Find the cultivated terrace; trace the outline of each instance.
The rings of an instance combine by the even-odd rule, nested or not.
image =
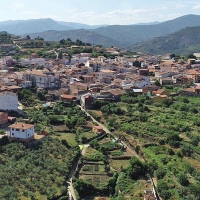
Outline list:
[[[66,200],[74,198],[81,200],[125,200],[161,199],[166,200],[200,200],[200,100],[200,85],[199,54],[192,54],[185,56],[177,56],[173,54],[159,55],[150,55],[122,50],[116,47],[104,48],[100,45],[92,45],[79,40],[64,39],[57,42],[49,42],[39,37],[32,39],[28,36],[21,38],[1,31],[0,36],[0,187],[0,200]]]

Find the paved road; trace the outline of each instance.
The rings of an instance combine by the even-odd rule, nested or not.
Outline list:
[[[86,144],[82,146],[84,147],[83,148],[80,155],[75,162],[71,171],[68,177],[67,184],[68,182],[68,189],[69,199],[72,200],[76,200],[76,198],[75,191],[73,187],[72,178],[78,167],[78,162],[85,153],[87,148],[89,145],[90,144]]]
[[[78,106],[82,109],[81,110],[85,112],[87,116],[91,117],[92,121],[97,123],[98,125],[103,127],[103,130],[107,133],[111,134],[111,132],[101,123],[92,117],[85,109],[80,106]]]
[[[54,51],[54,52],[56,55],[56,59],[58,59],[58,52]]]
[[[17,43],[16,46],[20,49],[22,49],[22,47],[20,47]]]

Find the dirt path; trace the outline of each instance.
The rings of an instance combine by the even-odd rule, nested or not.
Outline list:
[[[68,177],[67,184],[68,182],[68,188],[69,200],[76,200],[75,190],[74,189],[73,185],[72,178],[78,167],[78,163],[82,156],[84,156],[85,153],[87,148],[89,145],[90,144],[87,144],[83,145],[83,148],[80,155],[76,160],[70,173]]]
[[[99,122],[90,115],[87,111],[88,110],[83,109],[80,105],[79,107],[81,108],[81,110],[85,112],[87,116],[92,117],[90,118],[94,121],[92,122],[96,122],[99,126],[102,126],[104,131],[109,134],[110,134],[116,138],[117,140],[118,138],[111,133],[103,124]],[[126,142],[121,141],[121,145],[122,144],[127,148],[128,148],[131,153],[132,151],[132,155],[137,157],[138,158],[142,161],[145,162],[145,160],[140,156],[131,148],[127,145],[129,144],[124,143]],[[151,180],[153,189],[155,189],[154,184],[155,186],[157,185],[157,181],[151,177]]]
[[[96,123],[100,126],[102,126],[104,131],[109,134],[110,134],[118,140],[118,138],[109,131],[107,127],[105,127],[105,125],[101,123],[92,117],[87,111],[88,110],[83,109],[80,105],[79,107],[81,108],[81,110],[85,112],[87,116],[89,116],[92,120],[92,121]],[[136,156],[137,157],[141,160],[144,161],[142,157],[141,159],[136,152],[125,143],[126,142],[121,141],[120,143],[127,148],[129,152],[130,152],[132,156]]]

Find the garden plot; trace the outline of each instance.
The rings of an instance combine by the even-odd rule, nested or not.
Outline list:
[[[109,179],[110,177],[107,175],[82,175],[78,178],[85,180],[83,181],[86,181],[91,184],[95,186],[95,187],[99,187],[101,184],[106,183]]]

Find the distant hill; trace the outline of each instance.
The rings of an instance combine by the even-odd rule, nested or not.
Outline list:
[[[12,43],[11,36],[11,35],[6,32],[0,32],[0,44],[11,44]]]
[[[58,23],[51,19],[35,19],[31,20],[22,20],[12,21],[0,22],[0,31],[6,31],[9,33],[17,35],[20,35],[28,33],[41,32],[49,30],[72,30],[73,28],[66,26],[58,24]]]
[[[141,23],[133,24],[136,25],[151,25],[160,24],[161,22],[156,21],[154,22]]]
[[[68,22],[60,21],[56,21],[58,24],[70,27],[74,29],[97,29],[95,28],[104,27],[108,25],[90,25],[74,22]]]
[[[171,20],[157,24],[149,25],[115,25],[98,28],[93,30],[95,32],[99,34],[104,36],[111,37],[115,40],[121,42],[130,43],[134,44],[139,42],[154,38],[155,37],[164,36],[168,34],[173,33],[186,27],[199,26],[200,26],[200,16],[198,15],[187,15]]]
[[[70,38],[74,40],[79,39],[86,42],[108,46],[117,46],[125,48],[144,41],[158,37],[162,37],[180,30],[187,27],[200,26],[200,15],[187,15],[171,20],[164,22],[152,22],[143,24],[135,25],[110,25],[102,27],[94,28],[96,27],[85,24],[70,22],[55,21],[51,19],[23,20],[12,21],[0,22],[0,31],[6,31],[13,34],[20,35],[35,33],[34,35],[40,36],[47,40],[55,41],[66,38]],[[88,29],[85,31],[81,28]],[[68,32],[62,32],[64,31],[70,31]],[[42,34],[37,34],[40,32]]]
[[[78,30],[60,31],[48,31],[36,33],[29,33],[29,36],[32,38],[41,37],[45,39],[43,40],[50,41],[58,41],[62,39],[66,39],[69,38],[73,41],[75,41],[78,39],[84,42],[86,42],[92,44],[100,44],[104,46],[105,47],[109,47],[113,45],[116,46],[126,46],[129,44],[120,44],[119,42],[105,36],[103,36],[92,31],[83,29],[78,29]]]
[[[178,54],[185,55],[196,52],[200,52],[200,26],[195,26],[197,27],[188,27],[181,30],[172,34],[163,37],[159,37],[148,41],[142,42],[129,48],[129,50],[135,51],[139,51],[145,53],[154,54],[158,54],[173,53]]]

